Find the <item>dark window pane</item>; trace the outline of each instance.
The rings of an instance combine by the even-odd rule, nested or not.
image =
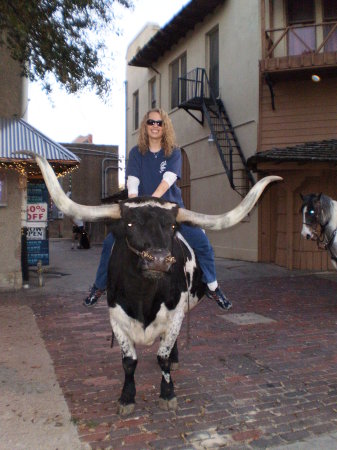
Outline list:
[[[183,54],[180,60],[181,61],[180,76],[185,76],[187,72],[187,61],[186,54]],[[186,101],[187,96],[186,91],[187,88],[185,80],[181,80],[181,86],[180,84],[181,89],[180,96],[180,101],[182,102]]]
[[[171,66],[171,108],[174,108],[178,106],[178,87],[179,67],[179,59],[175,61],[174,61]]]
[[[156,79],[153,79],[150,83],[150,106],[152,109],[156,107]]]
[[[323,19],[324,21],[333,20],[337,20],[337,1],[335,0],[323,0]]]
[[[213,92],[216,97],[219,95],[219,34],[217,29],[209,35],[209,47],[210,63],[209,72],[210,84]]]
[[[310,22],[314,22],[315,18],[314,0],[288,0],[287,6],[288,14],[288,23],[291,24]]]
[[[138,90],[134,95],[134,128],[135,130],[139,128],[139,95]]]

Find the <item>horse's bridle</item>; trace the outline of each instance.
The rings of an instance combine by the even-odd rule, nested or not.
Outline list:
[[[337,256],[333,253],[332,248],[331,249],[334,240],[337,233],[337,229],[334,230],[329,238],[328,237],[325,231],[326,228],[329,222],[323,225],[319,222],[318,218],[316,217],[317,220],[314,226],[305,222],[303,222],[303,224],[311,228],[316,238],[315,240],[319,249],[323,249],[329,251],[330,255],[330,257],[333,261],[337,262]],[[317,230],[318,226],[320,226],[320,232],[319,234]]]

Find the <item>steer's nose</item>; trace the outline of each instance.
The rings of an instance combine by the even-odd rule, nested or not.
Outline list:
[[[309,240],[311,239],[311,235],[310,234],[306,234],[306,239]]]
[[[143,259],[142,266],[143,270],[157,271],[162,272],[167,272],[176,260],[167,249],[148,249],[147,252],[147,257]]]

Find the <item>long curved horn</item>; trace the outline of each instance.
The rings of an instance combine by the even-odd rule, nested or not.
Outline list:
[[[36,161],[39,166],[50,195],[58,209],[68,216],[87,221],[96,221],[105,218],[119,219],[121,215],[120,209],[118,204],[108,205],[89,206],[78,204],[71,200],[64,192],[58,181],[53,169],[45,158],[30,151],[14,152],[31,156]]]
[[[209,230],[219,230],[232,227],[238,223],[251,211],[267,185],[272,182],[282,180],[282,178],[278,176],[267,176],[255,184],[253,188],[249,191],[247,195],[237,207],[226,213],[219,215],[208,215],[191,211],[179,207],[177,218],[177,222],[189,222],[194,225],[196,225]]]

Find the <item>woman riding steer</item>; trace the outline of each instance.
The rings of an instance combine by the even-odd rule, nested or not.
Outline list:
[[[127,184],[129,197],[144,196],[149,195],[155,197],[161,197],[168,201],[177,203],[180,207],[184,207],[180,189],[175,182],[181,177],[181,150],[176,147],[174,130],[168,114],[163,109],[153,109],[145,114],[140,127],[138,145],[131,150],[127,167]],[[179,231],[194,250],[203,274],[203,280],[207,286],[206,295],[217,303],[222,309],[228,310],[233,306],[218,286],[216,274],[213,249],[206,235],[201,228],[181,224]],[[83,303],[87,307],[95,305],[106,289],[108,268],[111,251],[115,240],[113,234],[109,233],[104,242],[101,257],[94,284]]]

